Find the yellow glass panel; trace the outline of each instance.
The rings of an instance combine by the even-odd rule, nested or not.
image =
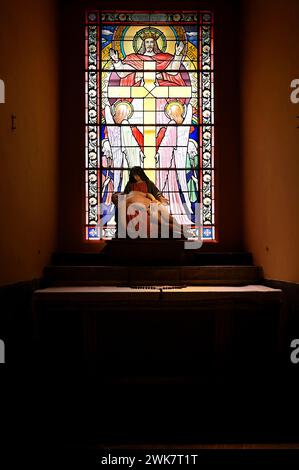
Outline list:
[[[169,96],[169,92],[168,94],[169,87],[157,87],[152,91],[152,95],[156,97],[157,98],[168,98]]]
[[[129,87],[115,87],[112,86],[108,87],[108,96],[111,98],[128,98],[132,95],[130,95],[131,88]]]
[[[148,91],[143,87],[132,87],[131,90],[131,97],[134,98],[144,98],[148,93]]]
[[[148,97],[150,98],[146,98],[146,100],[144,100],[144,110],[149,111],[155,111],[156,105],[156,100],[153,96],[153,98]]]
[[[155,124],[155,113],[154,111],[152,112],[148,112],[144,113],[144,124],[153,124],[151,125]]]
[[[169,87],[169,97],[172,98],[188,98],[192,96],[192,88],[190,87],[185,87],[181,86],[183,87]]]

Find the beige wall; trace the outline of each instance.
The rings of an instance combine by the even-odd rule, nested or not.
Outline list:
[[[263,266],[265,278],[299,282],[299,131],[296,127],[299,123],[295,116],[299,114],[299,104],[295,105],[290,102],[290,83],[295,78],[299,78],[299,0],[246,0],[244,4],[243,17],[242,80],[241,90],[243,183],[244,193],[244,237],[245,247],[253,253],[255,263]]]
[[[6,87],[6,104],[0,104],[0,209],[1,216],[0,255],[0,285],[40,277],[43,268],[56,246],[57,229],[58,161],[58,71],[56,3],[52,0],[2,0],[0,8],[0,79],[4,80]],[[16,114],[16,131],[11,130],[11,114]]]

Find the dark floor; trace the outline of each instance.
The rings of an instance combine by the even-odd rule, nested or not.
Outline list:
[[[222,377],[202,377],[196,380],[189,378],[139,378],[115,382],[89,374],[78,364],[77,372],[53,366],[46,371],[29,368],[25,360],[22,369],[7,375],[3,389],[4,416],[5,432],[8,443],[16,445],[19,451],[10,453],[12,459],[37,459],[41,455],[53,460],[61,454],[70,460],[79,452],[83,462],[88,449],[93,450],[121,446],[140,448],[144,445],[151,446],[207,446],[232,446],[269,445],[275,449],[284,444],[289,448],[299,443],[298,419],[298,374],[267,371],[247,374],[240,370]]]

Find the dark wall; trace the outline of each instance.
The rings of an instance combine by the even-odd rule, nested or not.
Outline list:
[[[240,178],[239,121],[239,9],[238,2],[223,2],[219,1],[203,2],[188,1],[184,5],[185,9],[213,9],[215,13],[215,53],[215,92],[216,148],[215,162],[216,170],[216,206],[219,243],[211,243],[202,249],[208,251],[218,251],[222,249],[237,250],[243,248],[242,225],[242,190]],[[92,2],[74,1],[60,1],[60,8],[61,114],[60,174],[59,250],[97,251],[101,242],[85,242],[84,237],[85,209],[84,187],[85,145],[84,125],[85,121],[84,108],[85,104],[84,89],[84,31],[85,9],[94,7]],[[170,9],[170,3],[161,1],[151,5],[152,9]],[[140,2],[128,1],[125,6],[129,10],[141,9]],[[125,9],[124,2],[113,2],[113,9]],[[99,7],[99,2],[94,2],[95,9]]]

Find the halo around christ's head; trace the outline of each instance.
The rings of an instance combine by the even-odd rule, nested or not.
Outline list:
[[[123,58],[130,54],[134,53],[136,54],[140,49],[142,42],[141,34],[145,34],[150,31],[156,33],[158,32],[159,36],[157,42],[159,49],[164,52],[174,55],[175,53],[175,46],[180,40],[187,44],[187,37],[183,26],[175,26],[159,25],[158,27],[141,25],[129,25],[125,26],[121,25],[116,28],[114,34],[113,33],[112,47],[120,52],[120,58]],[[112,46],[108,45],[103,50],[110,48]]]
[[[157,37],[157,42],[159,49],[163,52],[169,53],[173,55],[175,53],[176,31],[171,27],[164,25],[158,27],[146,26],[133,26],[120,27],[120,35],[115,32],[114,43],[114,49],[120,49],[123,56],[124,57],[132,53],[138,53],[142,45],[143,39],[152,35]]]
[[[152,38],[156,40],[159,48],[162,52],[165,52],[167,48],[167,43],[165,35],[160,29],[153,27],[147,27],[139,30],[135,35],[133,41],[133,48],[136,54],[137,53],[141,47],[143,41],[148,38]]]

